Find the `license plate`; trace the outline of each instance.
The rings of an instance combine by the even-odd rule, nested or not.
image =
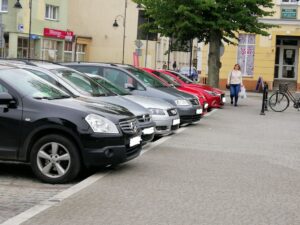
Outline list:
[[[223,104],[224,103],[226,103],[226,98],[224,96],[222,99]]]
[[[173,126],[176,125],[180,124],[180,119],[174,119],[173,122]]]
[[[147,135],[155,133],[154,132],[154,127],[149,127],[151,128],[146,128],[142,131],[144,135]]]
[[[136,146],[136,145],[140,144],[141,140],[141,137],[140,136],[136,136],[136,137],[130,139],[130,147]]]
[[[197,109],[196,112],[196,114],[202,114],[203,110],[201,109]]]

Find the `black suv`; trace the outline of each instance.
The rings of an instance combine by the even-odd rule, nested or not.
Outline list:
[[[93,102],[73,99],[66,93],[44,80],[27,71],[8,66],[0,65],[0,159],[4,160],[30,162],[33,172],[43,181],[51,183],[62,183],[70,181],[77,176],[83,166],[87,167],[94,166],[116,164],[130,160],[138,156],[141,150],[141,131],[138,127],[136,117],[124,107],[104,102]]]

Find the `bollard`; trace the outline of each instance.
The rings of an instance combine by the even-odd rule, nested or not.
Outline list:
[[[264,85],[263,92],[262,107],[260,115],[265,115],[265,110],[267,106],[266,106],[268,101],[267,96],[267,91],[268,85],[266,85],[268,84]]]
[[[268,90],[269,92],[268,87],[268,85],[265,81],[265,90],[266,88],[265,93],[265,109],[263,110],[268,111]]]

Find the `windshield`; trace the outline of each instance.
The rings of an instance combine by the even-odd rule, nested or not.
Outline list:
[[[177,73],[170,71],[170,73],[171,73],[177,77],[185,83],[188,84],[190,84],[195,83],[193,81],[186,77],[186,76],[179,73]]]
[[[178,87],[182,86],[176,81],[176,79],[165,74],[157,71],[153,71],[154,74],[158,76],[164,80],[169,84],[176,86],[174,87]]]
[[[40,78],[32,73],[24,70],[18,69],[11,69],[9,70],[1,70],[0,73],[0,78],[2,79],[6,82],[13,87],[24,96],[31,96],[32,98],[41,99],[47,99],[51,100],[54,99],[69,98],[70,96],[66,93],[61,90],[60,90],[53,85],[41,78]]]
[[[78,72],[72,70],[62,69],[56,69],[52,71],[59,75],[62,79],[74,88],[80,92],[85,95],[89,95],[95,97],[104,96],[108,96],[113,95],[113,93],[99,85],[99,84],[92,79]]]
[[[104,79],[99,77],[92,77],[92,79],[96,81],[98,83],[112,92],[113,92],[119,95],[131,95],[129,94],[131,93],[126,90],[122,88],[115,85],[107,80]]]
[[[165,87],[167,86],[162,82],[156,78],[152,76],[146,72],[142,70],[136,68],[130,67],[125,69],[133,74],[142,81],[145,85],[156,88]]]

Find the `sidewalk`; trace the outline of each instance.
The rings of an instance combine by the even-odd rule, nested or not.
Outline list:
[[[83,190],[25,222],[26,225],[51,225],[55,224],[66,225],[86,224],[91,225],[241,225],[300,225],[300,150],[299,139],[300,127],[298,123],[300,114],[295,110],[291,108],[284,113],[278,113],[268,112],[266,116],[260,116],[261,100],[251,96],[245,100],[241,101],[239,107],[225,106],[225,108],[214,112],[195,126],[191,126],[166,141],[135,160],[122,166]]]

